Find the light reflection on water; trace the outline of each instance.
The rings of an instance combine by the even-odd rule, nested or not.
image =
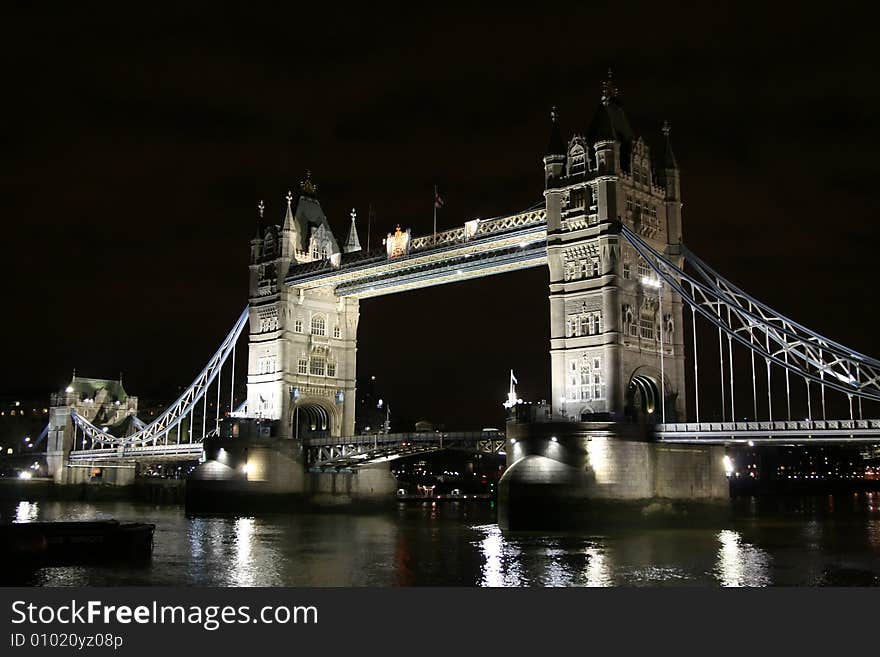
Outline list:
[[[770,557],[762,550],[744,542],[739,532],[728,530],[723,530],[717,535],[720,546],[718,553],[717,575],[720,585],[727,587],[755,587],[766,586],[770,584],[769,569]]]
[[[188,517],[181,508],[119,502],[22,502],[0,505],[0,522],[105,518],[156,523],[155,550],[150,564],[44,568],[29,575],[26,584],[43,585],[394,586],[431,585],[500,587],[515,586],[752,586],[880,583],[880,522],[874,498],[846,498],[844,503],[799,501],[795,509],[771,510],[749,501],[740,515],[715,527],[604,529],[600,532],[502,533],[494,521],[494,510],[487,506],[456,504],[400,506],[396,512],[383,514],[312,513],[251,516]]]

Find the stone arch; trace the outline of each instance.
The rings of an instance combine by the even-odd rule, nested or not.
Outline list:
[[[331,400],[312,396],[305,396],[295,400],[291,407],[291,436],[302,440],[306,438],[320,438],[340,435],[341,427],[341,418],[338,407]]]
[[[664,396],[668,398],[668,389],[666,395],[661,395],[660,384],[661,376],[651,367],[644,366],[636,369],[630,376],[626,393],[625,415],[631,420],[651,424],[659,422],[662,415],[662,405]]]

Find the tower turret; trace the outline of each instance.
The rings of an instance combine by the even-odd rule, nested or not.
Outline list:
[[[665,121],[662,128],[665,144],[665,148],[660,172],[661,183],[665,189],[665,200],[669,245],[678,245],[681,241],[682,226],[681,221],[681,208],[680,171],[671,145],[670,136],[671,128],[669,122]]]

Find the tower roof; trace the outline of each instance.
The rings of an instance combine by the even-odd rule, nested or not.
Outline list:
[[[104,390],[106,394],[106,398],[110,400],[123,402],[128,399],[128,395],[124,389],[121,380],[99,379],[78,376],[74,374],[65,391],[71,393],[75,393],[80,395],[84,395],[88,398],[94,398]]]
[[[631,142],[635,136],[634,132],[619,100],[619,92],[613,81],[613,72],[609,69],[607,78],[602,84],[602,90],[601,101],[586,136],[592,145],[600,141],[617,141],[623,143]]]
[[[356,210],[352,207],[351,214],[351,227],[343,249],[345,253],[360,251],[361,247],[356,228]]]
[[[297,248],[307,252],[313,229],[324,227],[327,233],[331,236],[334,247],[334,251],[338,251],[338,246],[329,223],[315,194],[316,189],[308,176],[303,185],[303,193],[299,196],[292,218],[292,222],[297,234]]]

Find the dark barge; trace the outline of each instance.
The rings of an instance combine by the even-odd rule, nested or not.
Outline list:
[[[7,563],[46,566],[92,564],[149,559],[152,553],[155,525],[144,523],[121,523],[116,520],[47,522],[20,523],[0,525],[0,557]]]

